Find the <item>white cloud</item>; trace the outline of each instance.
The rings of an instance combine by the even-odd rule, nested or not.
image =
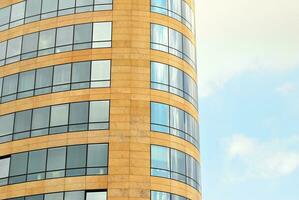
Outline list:
[[[292,83],[286,82],[288,83],[285,83],[276,88],[277,92],[278,92],[283,95],[286,95],[296,91],[297,89],[296,85]]]
[[[299,136],[297,135],[291,137],[280,139],[275,139],[262,141],[243,135],[234,135],[226,141],[226,155],[228,160],[228,164],[225,177],[226,181],[238,182],[246,180],[257,179],[262,180],[267,179],[271,179],[289,175],[296,171],[299,167],[299,149],[298,145],[299,141]]]
[[[224,86],[227,81],[240,74],[258,70],[266,70],[265,73],[273,71],[282,71],[290,69],[294,67],[299,67],[299,23],[298,0],[249,0],[225,0],[210,0],[206,1],[197,1],[197,19],[198,57],[200,97],[211,95],[220,88]]]

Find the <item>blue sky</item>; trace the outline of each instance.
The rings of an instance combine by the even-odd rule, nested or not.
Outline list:
[[[199,71],[200,115],[203,192],[203,200],[253,200],[262,200],[266,199],[277,200],[298,200],[299,196],[299,67],[299,2],[294,0],[240,0],[236,1],[230,0],[209,0],[196,3],[197,11],[197,31]]]

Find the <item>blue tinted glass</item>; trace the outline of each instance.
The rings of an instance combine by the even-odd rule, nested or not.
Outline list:
[[[169,148],[158,146],[152,145],[151,148],[151,167],[153,168],[157,168],[161,169],[170,170],[170,163],[169,154],[170,156]]]
[[[169,126],[169,107],[168,105],[152,102],[151,105],[151,123],[159,124],[167,126]]]

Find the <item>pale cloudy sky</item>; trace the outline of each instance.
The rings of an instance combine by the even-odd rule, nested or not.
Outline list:
[[[298,200],[299,196],[299,101],[299,0],[198,0],[196,4],[199,80],[201,141],[202,159],[203,194],[204,200],[253,200],[262,200],[266,199],[277,200]]]

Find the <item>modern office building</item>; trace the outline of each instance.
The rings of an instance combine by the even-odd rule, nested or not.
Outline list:
[[[0,199],[21,200],[185,200],[201,200],[200,163],[195,46],[194,0],[0,0]]]

